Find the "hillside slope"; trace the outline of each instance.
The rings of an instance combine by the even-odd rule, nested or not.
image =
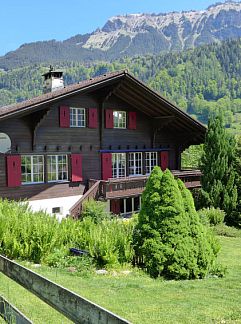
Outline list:
[[[65,84],[69,84],[108,72],[127,68],[132,73],[162,95],[175,103],[185,111],[206,124],[209,114],[218,109],[222,110],[225,116],[226,125],[235,132],[241,132],[241,39],[234,41],[227,41],[220,44],[215,44],[207,45],[191,50],[187,50],[180,53],[172,53],[157,55],[140,56],[133,58],[126,58],[114,61],[111,63],[98,63],[87,66],[74,62],[59,63],[56,67],[64,71]],[[42,93],[43,83],[42,74],[48,70],[48,64],[32,65],[7,71],[8,72],[0,71],[0,106],[6,105],[15,102],[24,100]]]

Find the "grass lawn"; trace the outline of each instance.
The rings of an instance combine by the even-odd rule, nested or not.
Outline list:
[[[225,278],[220,279],[216,278],[209,278],[204,280],[186,281],[170,281],[154,280],[145,275],[134,273],[130,275],[96,275],[85,278],[79,277],[73,274],[43,267],[35,269],[38,272],[54,281],[102,306],[135,323],[149,323],[147,324],[157,323],[241,323],[241,238],[220,237],[222,249],[218,260],[224,265],[228,267],[228,272]],[[17,307],[35,323],[69,323],[66,319],[51,309],[34,296],[23,289],[0,273],[0,295],[4,296]]]

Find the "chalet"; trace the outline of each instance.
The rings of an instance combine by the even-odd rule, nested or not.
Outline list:
[[[113,72],[71,85],[64,87],[62,72],[51,70],[45,74],[44,94],[29,100],[0,108],[0,197],[17,200],[27,199],[34,210],[43,209],[63,217],[69,214],[77,217],[81,210],[83,201],[91,197],[108,201],[108,208],[114,213],[128,214],[140,208],[140,197],[149,174],[155,165],[159,165],[164,169],[169,168],[178,177],[182,178],[188,187],[199,186],[200,171],[181,171],[181,152],[192,144],[199,144],[203,142],[206,130],[204,126],[142,83],[126,71]]]

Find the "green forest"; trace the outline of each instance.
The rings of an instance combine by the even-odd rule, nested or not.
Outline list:
[[[241,39],[223,42],[219,44],[206,45],[192,50],[155,55],[141,56],[132,58],[124,57],[119,60],[111,62],[96,62],[89,65],[73,62],[59,62],[55,67],[64,71],[64,76],[66,85],[78,82],[110,71],[126,69],[153,89],[191,115],[206,124],[208,120],[209,115],[218,110],[223,112],[226,127],[230,129],[233,133],[241,133]],[[6,105],[16,102],[22,101],[42,93],[43,79],[41,75],[48,70],[48,63],[23,67],[6,71],[0,70],[0,106]]]

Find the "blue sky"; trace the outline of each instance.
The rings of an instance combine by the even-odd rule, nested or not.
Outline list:
[[[109,17],[120,14],[133,13],[143,13],[141,12],[154,13],[188,10],[199,10],[204,9],[215,2],[215,0],[211,1],[207,0],[101,0],[27,0],[0,0],[1,11],[0,12],[0,55],[3,55],[9,51],[14,50],[22,44],[42,40],[51,40],[49,39],[63,40],[68,38],[77,34],[82,34],[94,31],[97,27],[102,27]]]

